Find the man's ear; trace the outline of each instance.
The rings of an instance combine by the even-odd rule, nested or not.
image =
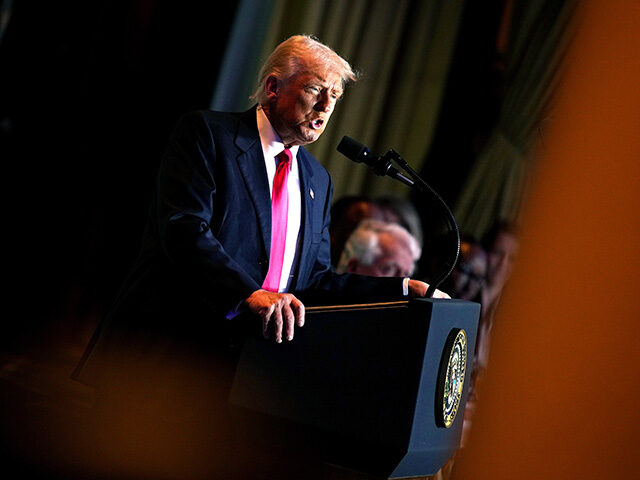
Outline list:
[[[273,75],[269,75],[265,81],[265,89],[266,95],[268,99],[272,100],[276,98],[279,92],[279,83],[277,78]]]

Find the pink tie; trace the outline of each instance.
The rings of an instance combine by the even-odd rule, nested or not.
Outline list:
[[[292,155],[289,149],[285,148],[284,151],[277,155],[278,164],[273,183],[272,204],[271,246],[268,272],[263,284],[262,288],[269,291],[278,292],[281,278],[284,257],[288,214],[288,196],[287,181],[292,160]]]

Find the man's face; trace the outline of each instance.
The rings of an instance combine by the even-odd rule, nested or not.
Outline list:
[[[479,246],[463,242],[461,245],[459,262],[451,274],[451,279],[453,283],[453,295],[457,298],[468,300],[472,300],[480,291],[484,284],[486,278],[488,263],[486,252]]]
[[[502,286],[506,281],[510,274],[518,249],[518,239],[513,235],[506,232],[500,232],[497,237],[489,253],[489,273],[491,280],[494,284]]]
[[[409,246],[395,238],[392,234],[386,233],[382,233],[379,238],[379,242],[381,249],[381,255],[370,265],[363,265],[356,261],[349,265],[348,269],[351,273],[355,273],[379,277],[408,277],[413,273],[415,264]]]
[[[324,130],[333,111],[337,101],[343,93],[341,76],[333,72],[323,72],[313,68],[309,68],[284,82],[273,77],[267,78],[267,89],[268,105],[265,106],[265,110],[272,125],[281,138],[284,144],[289,146],[309,144],[317,140]]]

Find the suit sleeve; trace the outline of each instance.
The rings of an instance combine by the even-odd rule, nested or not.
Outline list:
[[[187,273],[203,298],[209,305],[226,312],[260,287],[238,262],[229,256],[213,233],[210,224],[216,199],[216,181],[214,177],[216,159],[216,148],[210,126],[200,112],[184,116],[176,127],[162,161],[157,180],[157,221],[161,246],[169,261]]]

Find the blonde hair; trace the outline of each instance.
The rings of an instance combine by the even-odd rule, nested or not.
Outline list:
[[[313,66],[320,69],[334,71],[339,74],[342,80],[343,87],[349,82],[357,81],[359,75],[346,60],[339,56],[334,50],[320,42],[317,38],[309,35],[296,35],[290,37],[278,45],[270,55],[260,70],[256,90],[250,98],[261,104],[266,102],[265,85],[266,79],[272,74],[281,80],[285,81],[307,68]]]

